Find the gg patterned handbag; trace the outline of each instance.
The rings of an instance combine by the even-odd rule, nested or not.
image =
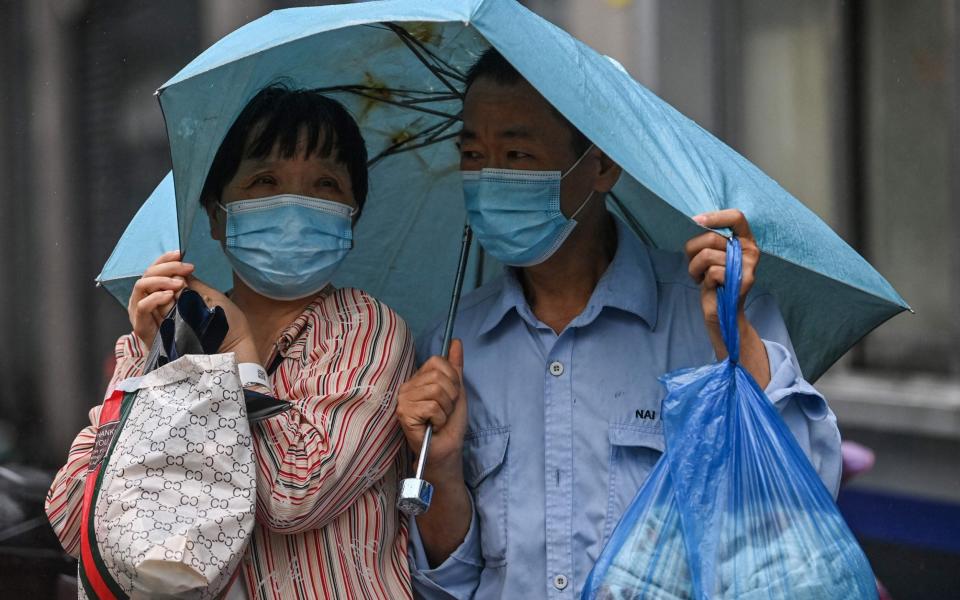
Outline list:
[[[247,405],[233,354],[214,354],[226,333],[226,322],[221,309],[209,310],[194,291],[183,292],[172,314],[163,322],[148,363],[147,375],[122,382],[104,404],[86,482],[81,524],[80,597],[105,599],[150,598],[214,599],[222,596],[232,581],[253,529],[255,505],[255,467]]]

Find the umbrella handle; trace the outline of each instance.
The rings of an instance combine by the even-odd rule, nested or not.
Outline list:
[[[428,509],[432,498],[432,485],[422,479],[426,464],[426,458],[431,444],[433,429],[429,423],[426,428],[420,450],[416,469],[414,477],[405,479],[402,483],[400,494],[397,504],[399,509],[406,514],[413,516],[423,513]],[[446,359],[449,355],[457,309],[461,295],[466,268],[468,260],[472,234],[469,224],[465,224],[462,238],[456,275],[442,340],[441,356]]]

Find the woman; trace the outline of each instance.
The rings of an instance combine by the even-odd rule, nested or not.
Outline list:
[[[116,346],[117,366],[110,386],[140,373],[160,322],[185,286],[201,292],[208,304],[224,308],[230,329],[219,352],[235,352],[237,362],[266,366],[268,380],[250,387],[291,402],[291,410],[261,422],[253,429],[257,464],[257,526],[241,568],[243,585],[234,585],[230,595],[253,598],[402,598],[411,596],[406,554],[407,527],[394,506],[403,464],[401,432],[393,417],[396,390],[413,369],[412,341],[403,320],[362,290],[329,286],[330,277],[351,246],[353,221],[362,208],[367,190],[366,149],[356,123],[339,103],[311,91],[268,87],[251,100],[228,133],[213,162],[200,199],[210,218],[212,237],[221,243],[234,271],[234,286],[229,298],[192,277],[194,266],[180,261],[179,251],[160,256],[135,285],[128,309],[134,333],[121,337]],[[79,516],[83,483],[96,426],[81,431],[47,498],[47,514],[64,547],[75,556],[79,548]],[[99,409],[91,409],[91,422],[98,423]]]

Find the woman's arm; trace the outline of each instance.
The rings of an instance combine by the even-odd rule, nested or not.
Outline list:
[[[48,518],[64,549],[70,554],[77,557],[80,549],[80,519],[85,479],[94,442],[97,433],[101,406],[95,406],[88,412],[91,424],[80,432],[71,445],[66,463],[57,473],[46,498],[45,507]],[[115,346],[116,366],[105,396],[108,397],[119,382],[129,377],[141,374],[146,356],[142,345],[135,335],[129,334],[120,338]]]
[[[258,466],[258,516],[272,531],[294,533],[324,526],[352,505],[391,468],[403,444],[403,435],[394,417],[397,389],[413,370],[414,358],[411,337],[402,319],[385,306],[359,291],[342,289],[337,300],[353,306],[336,307],[338,311],[359,311],[350,327],[336,343],[338,347],[333,356],[327,354],[304,368],[297,380],[290,382],[286,399],[294,405],[291,410],[263,422],[258,426],[254,436]]]

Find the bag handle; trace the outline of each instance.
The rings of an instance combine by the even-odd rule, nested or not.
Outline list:
[[[145,365],[144,375],[182,356],[189,354],[213,354],[217,352],[229,328],[224,311],[221,307],[209,308],[197,292],[187,288],[181,294],[174,306],[162,322]],[[286,401],[245,389],[244,396],[249,423],[255,423],[290,409],[292,405]]]
[[[731,363],[737,363],[739,359],[739,332],[737,322],[740,292],[742,280],[742,249],[738,239],[734,236],[727,240],[725,284],[717,288],[717,305],[721,332]]]
[[[198,293],[191,289],[185,289],[164,319],[159,328],[144,368],[145,374],[186,354],[212,354],[216,352],[226,335],[229,328],[224,311],[219,307],[209,308]]]

